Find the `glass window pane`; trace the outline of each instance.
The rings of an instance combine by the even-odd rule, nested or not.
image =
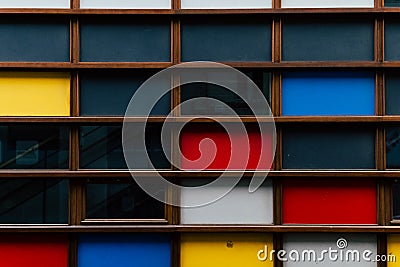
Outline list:
[[[64,127],[48,126],[36,126],[32,125],[28,126],[17,126],[0,126],[0,169],[67,169],[69,165],[68,155],[69,145],[69,133],[68,128]]]
[[[164,204],[156,200],[145,192],[136,184],[132,183],[133,184],[88,184],[86,187],[86,218],[89,219],[164,219]],[[160,192],[160,197],[164,197],[164,192]]]
[[[153,71],[147,71],[141,70],[127,73],[119,70],[118,73],[109,71],[105,72],[83,73],[80,77],[80,113],[84,116],[124,116],[129,103],[136,90],[140,87],[142,83],[156,73]],[[170,104],[171,102],[170,93],[161,99],[154,108],[151,115],[167,115],[171,109]],[[139,115],[147,115],[145,114],[136,114]]]
[[[249,193],[249,184],[250,180],[245,180],[236,185],[228,194],[214,202],[199,207],[181,208],[181,223],[184,224],[273,224],[273,199],[272,182],[269,180],[264,182],[264,184],[253,193]],[[220,187],[208,187],[201,191],[195,192],[190,192],[182,188],[181,195],[181,202],[183,206],[187,206],[199,200],[201,201],[203,195],[214,195],[213,191],[220,192],[220,190],[229,190],[228,186],[221,185]],[[183,181],[184,186],[189,186],[194,185],[199,179],[188,179]]]
[[[0,180],[0,224],[64,224],[68,223],[68,180],[29,180],[15,179],[13,180]]]
[[[384,5],[386,7],[400,7],[400,1],[398,0],[385,0]]]
[[[284,224],[376,224],[377,212],[376,181],[349,181],[349,179],[321,180],[317,182],[314,180],[304,180],[292,179],[283,181],[282,196],[282,211]]]
[[[181,0],[181,8],[184,9],[242,9],[265,8],[272,8],[272,0],[243,0],[239,1],[223,0],[201,0],[203,1],[195,0]]]
[[[387,73],[385,76],[386,80],[385,81],[385,100],[386,114],[389,115],[400,115],[400,104],[399,106],[400,98],[400,78],[397,74]]]
[[[393,184],[393,219],[398,220],[400,220],[400,183],[396,182],[398,183]]]
[[[400,127],[387,127],[386,130],[386,167],[389,169],[395,169],[400,168],[400,156],[399,158],[400,152]]]
[[[148,233],[142,234],[133,234],[129,233],[119,234],[112,234],[102,233],[100,234],[81,234],[78,239],[77,266],[82,267],[127,267],[127,263],[134,263],[134,265],[130,264],[130,266],[163,267],[171,267],[171,240],[169,235]]]
[[[123,153],[122,146],[122,126],[84,126],[80,128],[80,167],[88,169],[126,169],[127,167]],[[148,125],[146,132],[146,140],[147,152],[155,168],[162,169],[169,169],[170,165],[169,162],[162,151],[161,142],[161,125]],[[147,159],[139,158],[135,165],[140,169],[152,169],[152,166],[148,165]],[[138,132],[138,138],[132,137],[132,141],[141,141],[142,134]],[[144,162],[139,162],[141,160]]]
[[[0,8],[70,8],[70,1],[68,0],[34,0],[36,1],[28,0],[15,0],[11,1],[5,0],[0,0]]]
[[[288,20],[283,22],[282,31],[282,56],[284,61],[370,61],[374,60],[374,27],[372,21],[341,21],[341,22],[326,20],[325,21],[317,20],[312,21],[310,20],[301,22]]]
[[[370,73],[344,72],[333,73],[329,72],[303,72],[299,73],[287,73],[283,75],[282,82],[282,114],[287,115],[375,115],[375,83],[374,74]]]
[[[181,102],[200,97],[212,98],[220,101],[232,108],[236,114],[241,115],[254,115],[254,114],[244,100],[228,89],[220,86],[208,83],[189,83],[181,86]],[[216,69],[213,77],[203,77],[214,79],[223,80],[225,75],[226,80],[233,84],[232,85],[231,89],[235,89],[242,95],[248,97],[250,105],[254,108],[257,115],[261,114],[270,115],[269,111],[265,107],[265,103],[252,94],[248,88],[252,88],[250,85],[241,83],[238,77],[231,76],[235,74],[220,73]],[[207,104],[199,101],[197,105],[189,105],[181,107],[181,114],[186,115],[230,115],[229,111],[222,104],[220,105]],[[271,77],[269,72],[254,70],[240,70],[246,75],[257,85],[270,104]]]
[[[28,72],[0,72],[0,116],[70,116],[70,75],[67,73],[50,73]]]
[[[52,23],[33,21],[17,21],[11,22],[10,19],[0,19],[0,61],[17,61],[22,62],[26,61],[31,62],[69,62],[70,58],[70,31],[69,22],[62,22],[52,21]]]
[[[301,129],[286,128],[283,132],[283,168],[288,169],[373,169],[375,166],[375,130],[370,128],[357,127],[330,127],[324,126],[324,128],[314,126],[308,126]]]
[[[313,1],[307,0],[282,0],[281,4],[282,8],[342,8],[340,7],[347,8],[373,8],[374,6],[374,0],[354,0],[350,1],[346,0],[311,0]]]
[[[182,61],[194,61],[198,60],[221,61],[271,61],[271,24],[269,23],[254,21],[241,21],[240,23],[231,21],[225,22],[208,21],[207,23],[202,23],[190,21],[182,21],[181,27]]]
[[[80,28],[80,33],[81,43],[80,45],[81,61],[92,62],[170,62],[170,22],[153,22],[121,23],[96,23],[82,21]]]
[[[140,0],[115,0],[111,1],[105,0],[80,0],[80,8],[85,8],[108,9],[171,9],[171,0],[148,0],[144,1]]]
[[[400,39],[400,23],[397,21],[389,20],[385,20],[385,60],[392,61],[399,61],[400,59],[400,51],[399,47]]]

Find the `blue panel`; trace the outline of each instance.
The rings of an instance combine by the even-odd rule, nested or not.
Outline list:
[[[142,234],[88,234],[79,236],[78,247],[78,267],[145,267],[168,267],[172,265],[170,261],[171,255],[170,240],[168,235]]]
[[[350,73],[342,73],[288,73],[283,75],[282,84],[282,115],[289,115],[374,115],[375,102],[374,75],[370,74],[354,72]]]

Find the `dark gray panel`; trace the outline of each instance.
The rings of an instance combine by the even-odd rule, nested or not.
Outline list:
[[[303,129],[284,129],[283,134],[283,168],[288,169],[371,169],[375,167],[375,133],[373,129],[357,128],[313,127],[304,127]]]
[[[386,130],[386,167],[389,169],[396,169],[400,168],[400,127],[388,127],[384,130]]]
[[[390,21],[385,21],[385,60],[391,61],[389,60],[395,61],[400,60],[400,50],[399,46],[400,40],[400,22],[394,21],[392,21],[388,20]]]
[[[392,187],[393,193],[393,219],[398,220],[400,219],[400,185],[397,181],[397,183],[393,184],[393,189]]]
[[[398,0],[385,0],[384,5],[386,7],[400,7],[400,1]]]
[[[136,71],[133,73],[121,73],[119,74],[106,72],[108,73],[99,72],[80,75],[80,111],[82,116],[111,116],[116,115],[123,116],[130,101],[133,95],[143,82],[155,73],[154,72],[144,71]],[[170,110],[170,95],[165,95],[154,108],[151,115],[167,115]],[[147,115],[145,114],[136,114],[139,115]]]
[[[22,23],[11,23],[0,20],[0,61],[31,61],[54,62],[65,62],[69,61],[69,52],[70,38],[69,33],[70,31],[68,23],[53,23],[49,24],[32,22]]]
[[[282,56],[284,61],[345,61],[349,60],[356,61],[370,61],[374,60],[374,29],[372,21],[360,22],[351,21],[347,22],[339,22],[321,21],[312,21],[303,22],[295,21],[284,21],[282,32]]]
[[[386,114],[389,115],[399,115],[400,113],[400,78],[398,75],[388,74],[386,75],[385,88],[385,96]]]
[[[81,61],[92,62],[170,62],[170,23],[165,23],[153,22],[125,24],[111,24],[89,23],[83,22],[80,27],[81,47]]]
[[[200,22],[182,22],[181,29],[182,61],[208,60],[213,61],[271,61],[271,24],[263,22],[247,22],[243,19],[240,23],[231,21],[226,23],[218,22],[198,23]]]

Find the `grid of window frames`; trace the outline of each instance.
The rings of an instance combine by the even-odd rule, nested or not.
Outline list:
[[[263,248],[293,250],[313,249],[318,252],[334,246],[339,238],[346,238],[350,249],[369,250],[374,254],[397,256],[397,262],[336,262],[326,259],[323,266],[400,266],[400,188],[400,70],[400,0],[239,0],[150,0],[146,1],[64,0],[10,1],[0,0],[0,177],[0,259],[6,266],[21,267],[153,266],[164,267],[226,266],[310,266],[309,262],[270,260],[260,261],[256,254]],[[142,82],[161,70],[179,63],[199,60],[222,62],[243,72],[256,83],[270,103],[277,127],[277,151],[269,177],[255,193],[248,193],[250,177],[264,174],[250,163],[239,184],[225,197],[209,205],[195,208],[180,208],[166,205],[151,198],[135,184],[127,169],[122,150],[121,139],[123,116],[130,99]],[[229,147],[224,130],[210,120],[194,120],[186,126],[172,147],[163,151],[160,140],[162,124],[168,113],[182,102],[197,97],[213,97],[226,103],[240,116],[247,129],[252,153],[249,161],[259,161],[260,140],[271,140],[271,136],[261,136],[249,109],[240,99],[222,87],[206,84],[191,84],[176,88],[160,100],[152,111],[146,131],[147,152],[158,171],[171,181],[188,186],[210,182],[226,169]],[[200,140],[210,138],[216,143],[218,151],[207,172],[185,172],[180,170],[198,168],[182,159],[181,166],[171,166],[164,152],[175,156],[178,143],[185,157],[196,159]],[[146,161],[137,163],[136,174],[151,177],[154,173]],[[210,109],[218,116],[224,109],[219,106],[195,106],[192,111],[197,114]],[[178,197],[184,205],[201,196],[183,190]],[[161,196],[171,199],[171,193],[162,191]],[[242,140],[244,136],[234,136],[233,140]],[[192,116],[183,112],[174,116]]]

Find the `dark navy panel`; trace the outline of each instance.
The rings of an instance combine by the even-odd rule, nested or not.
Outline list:
[[[150,22],[128,23],[120,24],[116,23],[112,24],[89,23],[82,22],[80,27],[81,47],[81,61],[92,62],[159,62],[170,62],[170,23]]]
[[[386,75],[385,88],[385,96],[386,114],[389,115],[400,115],[400,104],[399,106],[400,100],[400,78],[398,75],[394,74],[388,74]]]
[[[385,60],[390,61],[396,61],[400,60],[400,51],[399,47],[400,39],[400,22],[387,20],[386,22],[385,20]]]
[[[284,21],[282,31],[282,56],[284,61],[370,61],[374,60],[374,27],[372,21],[359,22],[355,21],[341,22],[336,21],[330,22],[320,20],[303,22],[298,21]]]
[[[213,61],[271,61],[271,24],[263,22],[248,22],[242,20],[239,22],[210,22],[206,23],[194,22],[182,22],[181,27],[181,31],[182,61],[208,60]]]
[[[110,234],[102,233],[100,234],[83,234],[79,236],[78,245],[78,255],[77,266],[80,267],[141,267],[171,267],[171,243],[169,235],[159,234]]]
[[[323,126],[315,127],[303,125],[302,127],[284,129],[283,134],[283,168],[288,169],[371,169],[375,168],[375,133],[374,129],[357,127],[332,127]]]
[[[400,168],[400,127],[387,127],[386,130],[386,164],[388,169],[396,169]]]
[[[23,22],[11,23],[0,20],[0,61],[18,61],[65,62],[69,61],[70,49],[69,51],[70,41],[70,31],[68,22],[62,23],[53,23],[49,24],[45,23],[29,22]]]
[[[333,73],[326,72],[314,73],[302,72],[300,73],[287,73],[283,75],[282,84],[282,114],[287,115],[374,115],[375,103],[375,85],[374,74],[370,73],[345,72]]]
[[[398,182],[396,183],[394,183],[392,189],[393,190],[392,192],[393,200],[392,198],[393,204],[393,219],[398,220],[400,220],[400,183]]]
[[[80,75],[80,111],[82,116],[121,116],[125,115],[126,109],[133,95],[145,80],[151,77],[155,73],[152,71],[136,71],[132,73],[108,73],[99,72]],[[152,110],[151,115],[167,115],[170,110],[170,94],[163,97]],[[139,115],[147,115],[145,114],[136,114]]]
[[[385,0],[384,5],[386,7],[400,7],[400,1],[398,0]]]

